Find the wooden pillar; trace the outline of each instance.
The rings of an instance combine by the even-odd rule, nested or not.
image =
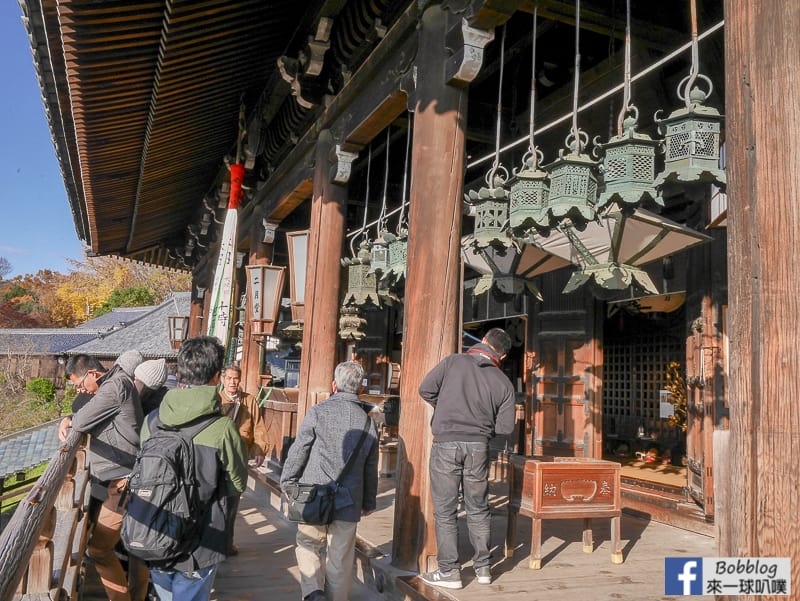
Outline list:
[[[344,234],[344,202],[346,198],[346,187],[334,184],[330,179],[331,155],[335,145],[330,130],[322,130],[317,141],[306,274],[305,309],[300,374],[297,424],[301,423],[309,408],[316,403],[318,393],[330,393],[337,357],[336,352],[337,346],[341,257]]]
[[[394,565],[402,569],[423,571],[429,568],[436,549],[432,506],[429,494],[428,460],[431,441],[429,424],[432,411],[417,393],[422,377],[444,357],[456,351],[459,331],[461,204],[464,169],[464,136],[467,102],[466,89],[446,85],[444,77],[447,56],[445,47],[446,15],[438,5],[426,10],[421,20],[417,68],[417,81],[411,169],[413,176],[410,198],[407,283],[405,290],[405,331],[402,360],[400,439],[392,556]]]
[[[242,373],[241,386],[244,391],[255,395],[258,391],[260,384],[260,374],[262,359],[262,346],[257,343],[257,338],[252,336],[252,307],[250,303],[246,303],[241,367]],[[272,253],[272,244],[264,244],[263,239],[263,228],[259,219],[254,219],[251,228],[249,239],[250,240],[248,265],[268,264]],[[245,280],[244,289],[249,284]]]
[[[748,0],[725,0],[726,105],[729,217],[730,378],[730,454],[731,460],[729,518],[730,543],[719,552],[720,556],[789,556],[792,561],[792,591],[800,590],[800,531],[794,526],[799,506],[800,470],[797,465],[800,418],[795,388],[800,378],[800,263],[794,254],[800,243],[800,161],[798,155],[800,144],[800,119],[798,61],[800,54],[800,4],[793,2],[754,3]]]

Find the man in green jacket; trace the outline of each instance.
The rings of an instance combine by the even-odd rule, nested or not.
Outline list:
[[[245,490],[247,477],[247,451],[239,433],[231,418],[221,416],[193,437],[196,470],[201,500],[209,506],[202,525],[199,545],[189,556],[168,569],[151,568],[151,579],[161,601],[209,600],[218,564],[227,557],[233,533],[233,522],[228,516],[235,506],[232,502]],[[201,336],[184,341],[178,353],[177,369],[184,387],[168,391],[158,410],[158,419],[163,425],[179,429],[205,415],[220,414],[220,400],[217,390],[224,358],[224,349],[215,337]],[[141,438],[143,443],[150,435],[150,417],[142,426]]]

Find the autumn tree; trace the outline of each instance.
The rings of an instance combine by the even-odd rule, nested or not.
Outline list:
[[[43,327],[34,325],[15,325],[26,321],[19,313],[39,313],[47,316],[45,325],[72,327],[118,306],[142,306],[162,303],[172,292],[191,290],[191,275],[116,257],[85,257],[83,261],[69,260],[70,268],[69,273],[64,274],[50,270],[41,270],[34,275],[17,276],[11,283],[16,294],[13,307],[6,307],[7,319],[14,324],[3,325],[3,315],[0,311],[0,327]]]

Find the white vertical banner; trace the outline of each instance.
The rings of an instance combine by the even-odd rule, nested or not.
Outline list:
[[[227,347],[230,329],[235,272],[236,234],[238,217],[236,208],[228,208],[226,212],[218,259],[214,275],[211,304],[207,332],[208,336],[215,336]]]

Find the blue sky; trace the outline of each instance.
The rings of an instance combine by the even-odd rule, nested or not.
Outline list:
[[[21,11],[16,2],[0,2],[0,70],[3,80],[4,93],[0,97],[0,203],[3,212],[0,221],[0,255],[8,259],[13,268],[11,276],[32,273],[45,268],[65,273],[70,269],[64,258],[82,259],[82,243],[78,240],[46,119],[27,37],[21,19]]]

